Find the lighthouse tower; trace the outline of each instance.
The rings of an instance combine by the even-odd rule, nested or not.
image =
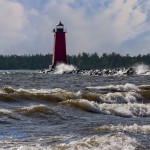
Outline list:
[[[53,54],[52,63],[52,67],[55,67],[57,63],[67,63],[66,50],[66,40],[65,35],[66,31],[64,30],[64,26],[61,22],[61,20],[57,26],[56,24],[56,28],[53,29],[54,35],[54,41]]]

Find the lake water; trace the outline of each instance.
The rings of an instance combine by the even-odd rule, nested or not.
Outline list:
[[[37,71],[0,71],[0,149],[21,150],[27,150],[31,149],[36,150],[83,150],[100,150],[146,150],[150,149],[150,75],[138,74],[128,76],[124,75],[111,75],[99,76],[72,74],[41,74]]]

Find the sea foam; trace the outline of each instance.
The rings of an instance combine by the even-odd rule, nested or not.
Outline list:
[[[149,66],[144,64],[142,64],[135,66],[136,73],[139,75],[141,74],[146,75],[150,75],[150,67]]]
[[[98,126],[95,130],[99,132],[104,131],[111,131],[126,132],[124,131],[128,132],[133,133],[133,132],[138,133],[150,134],[150,125],[142,125],[135,124],[131,125],[127,126],[129,125],[122,126],[124,125],[116,125],[118,126],[112,125],[103,125],[99,127]]]
[[[122,133],[116,133],[118,134],[113,134],[107,135],[100,137],[96,135],[91,137],[87,137],[82,139],[78,141],[74,141],[67,144],[62,144],[58,146],[57,145],[57,149],[75,150],[83,150],[81,149],[88,150],[100,150],[98,149],[105,150],[113,150],[117,149],[126,150],[135,150],[136,147],[138,147],[137,141],[135,139],[128,136]]]
[[[72,71],[78,69],[76,67],[72,65],[68,65],[63,63],[61,63],[57,65],[55,69],[54,74],[59,74],[68,73]]]

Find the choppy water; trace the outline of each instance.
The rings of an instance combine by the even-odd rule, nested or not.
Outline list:
[[[71,149],[84,150],[98,149],[106,150],[146,150],[150,149],[150,75],[138,75],[138,74],[130,76],[121,75],[117,76],[94,76],[86,75],[64,74],[40,74],[35,71],[0,71],[0,149],[24,150],[28,149],[39,150],[43,149],[58,150],[73,150]]]

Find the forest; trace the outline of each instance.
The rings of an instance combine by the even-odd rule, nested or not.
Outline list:
[[[143,63],[147,65],[150,65],[150,54],[144,55],[131,56],[128,54],[124,56],[113,52],[109,54],[105,53],[103,53],[100,57],[97,53],[93,53],[91,54],[83,52],[84,53],[80,53],[77,55],[73,55],[69,56],[68,54],[67,58],[69,63],[74,65],[80,69],[98,69],[111,68],[109,69],[115,68],[130,67],[134,65]],[[52,54],[48,54],[44,55],[40,54],[35,54],[37,55],[0,55],[0,70],[24,70],[26,69],[33,70],[48,69],[52,61]]]

